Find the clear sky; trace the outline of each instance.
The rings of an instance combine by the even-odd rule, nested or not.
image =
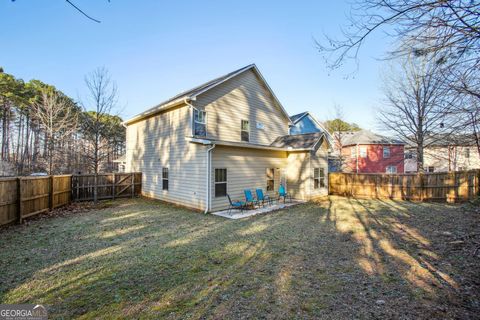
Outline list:
[[[383,35],[374,35],[361,50],[359,69],[353,78],[345,79],[345,75],[353,70],[353,66],[330,73],[316,49],[313,38],[321,39],[323,33],[340,36],[340,27],[345,24],[349,6],[347,1],[202,1],[162,1],[146,0],[138,1],[116,0],[73,0],[86,12],[102,21],[99,25],[87,19],[62,0],[2,0],[0,4],[0,65],[8,72],[27,81],[34,78],[54,85],[75,99],[85,95],[84,76],[99,66],[106,66],[117,84],[122,117],[128,118],[180,92],[251,63],[256,64],[288,112],[294,114],[307,110],[311,111],[322,121],[333,115],[333,104],[343,106],[346,119],[366,128],[376,128],[374,107],[379,106],[382,98],[379,74],[384,62],[377,60],[387,48],[387,41]]]

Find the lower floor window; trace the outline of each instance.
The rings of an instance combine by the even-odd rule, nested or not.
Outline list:
[[[387,166],[386,169],[386,173],[388,173],[392,174],[397,173],[397,167],[395,166]]]
[[[168,168],[164,168],[166,167],[162,168],[162,190],[168,190],[169,182],[168,184],[169,177],[168,172]]]
[[[266,171],[267,184],[266,189],[268,191],[274,191],[274,173],[275,169],[273,168],[267,168]]]
[[[222,197],[227,195],[227,169],[223,168],[221,169],[215,169],[215,197]]]
[[[324,168],[314,168],[314,189],[322,188],[325,187],[325,172]]]

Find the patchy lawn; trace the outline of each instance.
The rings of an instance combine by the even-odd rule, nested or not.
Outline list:
[[[140,199],[117,201],[114,207],[33,221],[26,225],[0,230],[0,303],[40,303],[46,305],[52,318],[194,318],[367,318],[476,318],[480,313],[480,257],[474,253],[479,241],[480,215],[475,207],[390,201],[360,200],[332,197],[327,201],[310,203],[273,213],[235,221],[193,212],[158,202]]]

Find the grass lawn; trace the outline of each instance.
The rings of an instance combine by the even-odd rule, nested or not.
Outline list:
[[[59,215],[0,230],[0,303],[40,303],[46,305],[51,318],[183,318],[269,318],[273,319],[284,318],[477,318],[480,313],[480,257],[474,253],[479,241],[480,214],[478,208],[466,205],[460,206],[392,201],[364,200],[330,197],[329,199],[243,220],[230,220],[210,215],[205,215],[151,200],[139,199],[117,201],[105,209]]]

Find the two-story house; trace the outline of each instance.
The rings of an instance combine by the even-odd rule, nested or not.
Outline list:
[[[361,130],[347,135],[342,139],[342,148],[341,152],[343,160],[343,171],[358,173],[404,173],[404,142],[377,134],[367,130]]]
[[[127,128],[126,155],[126,170],[143,172],[142,195],[209,212],[228,208],[227,194],[236,199],[243,199],[243,189],[261,188],[268,194],[274,197],[281,183],[294,198],[305,199],[327,194],[327,160],[328,142],[323,133],[314,133],[303,135],[288,135],[292,121],[256,66],[252,64],[182,93],[124,122]]]

